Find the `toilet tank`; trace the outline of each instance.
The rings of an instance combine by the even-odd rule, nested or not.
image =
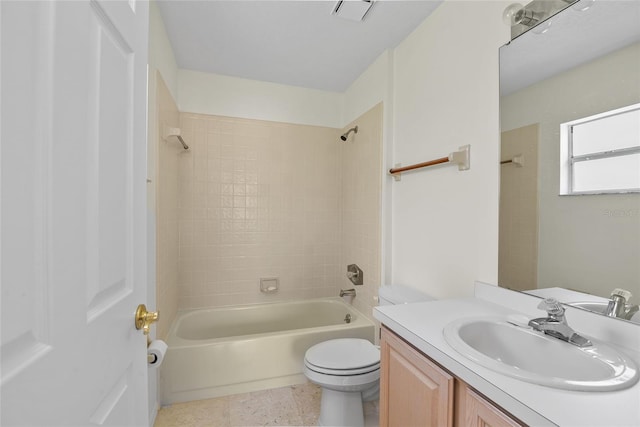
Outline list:
[[[434,298],[418,290],[407,286],[397,285],[384,285],[379,288],[379,306],[405,304],[409,303],[434,300]]]

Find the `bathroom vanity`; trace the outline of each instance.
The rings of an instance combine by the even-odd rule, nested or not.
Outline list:
[[[522,380],[488,368],[456,351],[443,336],[446,327],[463,319],[480,318],[504,318],[516,328],[526,329],[528,320],[545,315],[538,308],[539,298],[476,282],[475,298],[444,300],[376,308],[373,316],[382,323],[381,350],[381,391],[380,410],[381,426],[406,425],[469,426],[475,425],[508,426],[526,425],[543,426],[589,425],[616,426],[640,425],[640,384],[634,379],[614,390],[588,389],[588,382],[584,383],[582,390],[570,389],[575,385],[549,386]],[[567,306],[566,315],[570,326],[594,342],[609,346],[625,356],[630,365],[640,366],[640,336],[637,325],[610,319]],[[547,355],[550,361],[556,356],[551,350]],[[558,340],[562,345],[572,345]]]
[[[486,425],[497,427],[521,426],[521,424],[500,408],[491,403],[461,380],[440,366],[434,361],[397,335],[388,329],[383,327],[381,334],[381,361],[382,365],[381,378],[380,415],[381,427],[405,425],[478,427]]]

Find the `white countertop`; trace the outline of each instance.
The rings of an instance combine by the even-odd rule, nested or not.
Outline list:
[[[466,358],[454,350],[445,340],[442,332],[445,325],[462,317],[506,315],[522,316],[524,314],[478,298],[465,298],[424,302],[411,304],[375,307],[373,316],[387,327],[419,349],[445,368],[522,421],[532,426],[640,426],[640,382],[625,390],[602,392],[591,392],[562,390],[529,383],[494,372]],[[619,349],[640,365],[640,353],[626,348]],[[587,331],[574,328],[583,335],[590,337]]]

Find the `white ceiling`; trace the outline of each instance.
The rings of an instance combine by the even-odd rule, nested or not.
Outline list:
[[[303,0],[293,1],[245,1],[235,0],[219,1],[159,0],[158,4],[179,68],[330,91],[343,92],[386,49],[395,47],[410,33],[440,4],[441,0],[400,1],[396,0],[376,1],[362,22],[349,21],[331,14],[336,2]]]

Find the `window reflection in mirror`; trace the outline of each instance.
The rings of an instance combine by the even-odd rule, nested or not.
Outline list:
[[[561,174],[560,185],[560,194],[568,195],[636,192],[640,191],[640,103],[631,106],[564,123],[560,127],[560,147],[561,153],[560,170]]]

